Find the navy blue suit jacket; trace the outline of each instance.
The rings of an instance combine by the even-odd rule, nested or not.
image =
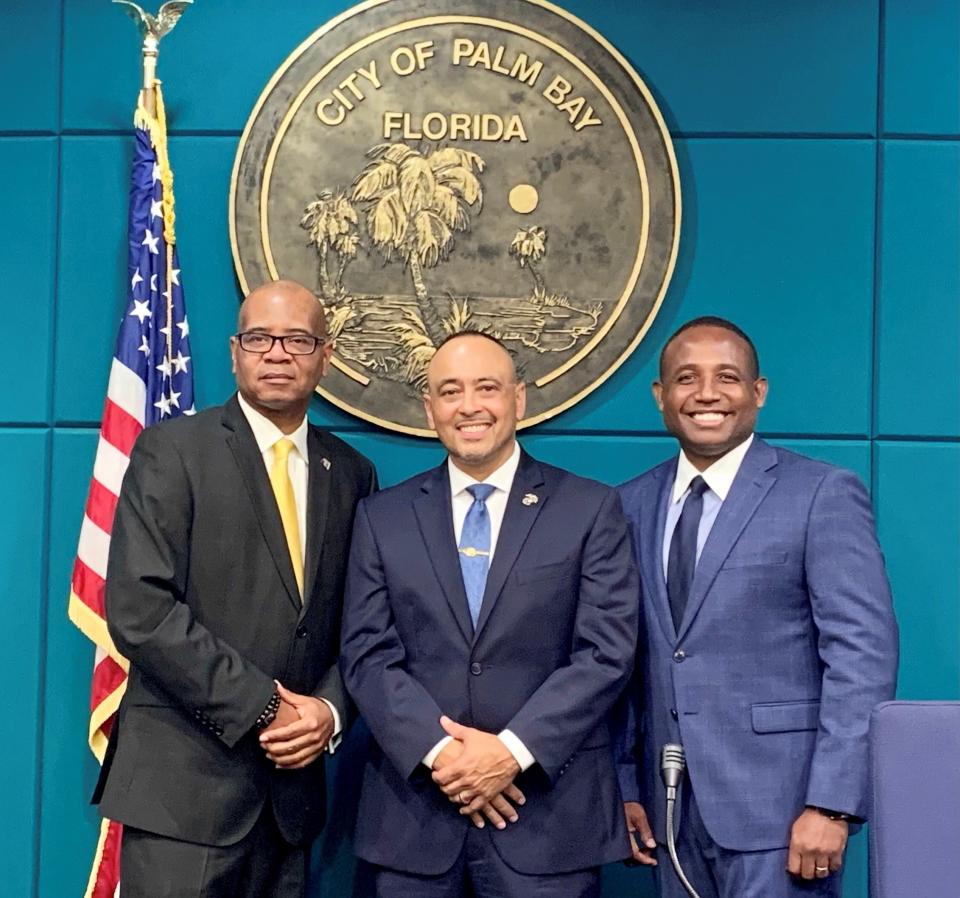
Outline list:
[[[670,615],[662,562],[664,521],[676,473],[676,457],[619,488],[641,570],[643,619],[635,699],[619,730],[621,784],[625,798],[644,802],[659,841],[664,839],[664,793],[658,773],[660,748],[667,742],[682,742],[697,803],[710,835],[724,848],[746,851],[788,846],[790,826],[807,803],[867,817],[868,729],[871,708],[894,695],[898,652],[897,627],[868,495],[853,473],[771,446],[755,437],[701,552],[690,598],[678,633]]]
[[[508,501],[475,634],[471,625],[455,541],[447,464],[363,500],[358,508],[346,586],[341,663],[345,683],[375,738],[364,772],[355,844],[358,856],[379,865],[423,875],[442,874],[457,860],[470,824],[432,781],[421,760],[445,734],[439,723],[440,714],[493,733],[508,727],[530,750],[538,762],[516,780],[527,797],[518,822],[490,835],[506,864],[525,874],[549,874],[584,869],[629,855],[607,719],[608,712],[629,679],[635,652],[638,614],[637,581],[626,523],[615,490],[538,462],[523,453]]]

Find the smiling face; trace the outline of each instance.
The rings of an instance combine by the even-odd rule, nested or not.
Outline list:
[[[758,411],[764,404],[767,392],[767,381],[755,372],[750,349],[743,339],[728,329],[712,326],[696,326],[680,333],[664,351],[661,378],[653,384],[653,393],[667,429],[676,437],[690,462],[701,471],[749,437],[754,431]]]
[[[429,425],[435,430],[454,464],[477,480],[483,480],[507,460],[513,451],[517,421],[525,414],[525,385],[518,381],[513,363],[507,352],[493,340],[478,335],[465,335],[446,342],[435,354],[428,369],[428,390],[423,399]]]
[[[294,355],[287,352],[279,341],[275,341],[271,349],[263,354],[243,350],[235,336],[230,341],[233,369],[240,394],[254,408],[286,432],[291,432],[302,420],[314,390],[328,369],[332,347],[328,344],[319,345],[311,355]],[[274,336],[301,334],[323,338],[326,334],[323,307],[312,293],[300,285],[290,281],[278,281],[263,285],[248,295],[241,306],[238,324],[239,332],[254,331]]]

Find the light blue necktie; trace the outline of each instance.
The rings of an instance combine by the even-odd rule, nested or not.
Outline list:
[[[475,628],[479,617],[489,567],[491,535],[490,519],[485,503],[496,487],[489,484],[476,484],[467,488],[474,500],[467,513],[462,530],[459,548],[459,558],[471,619]]]

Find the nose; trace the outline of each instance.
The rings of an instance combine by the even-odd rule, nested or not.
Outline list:
[[[291,360],[291,356],[284,348],[281,340],[275,339],[269,351],[263,357],[272,362],[283,362]]]
[[[698,389],[696,393],[696,398],[702,402],[711,402],[719,400],[719,394],[712,378],[706,377],[699,381]]]
[[[461,413],[467,415],[471,415],[479,409],[476,392],[472,389],[468,387],[462,393],[460,409]]]

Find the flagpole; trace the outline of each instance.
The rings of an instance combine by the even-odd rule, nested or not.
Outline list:
[[[160,40],[174,28],[185,9],[192,4],[193,0],[170,0],[162,4],[156,15],[152,15],[131,0],[113,0],[114,3],[122,5],[125,11],[138,25],[143,38],[142,53],[143,84],[141,94],[142,104],[151,116],[157,116],[156,88],[156,70]]]
[[[141,93],[141,103],[152,117],[156,117],[157,112],[156,93],[156,69],[159,52],[159,39],[148,32],[144,37],[142,48],[143,87]]]

